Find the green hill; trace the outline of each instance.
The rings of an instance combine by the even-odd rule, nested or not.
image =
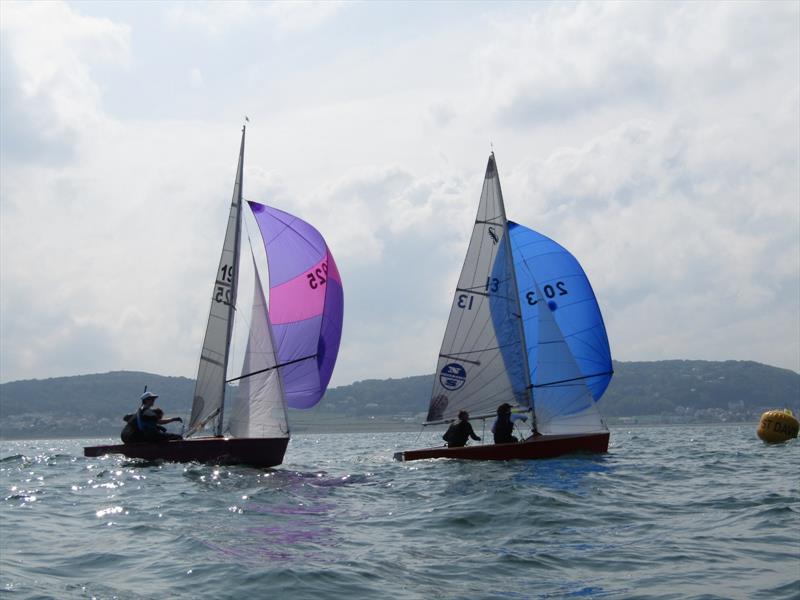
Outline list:
[[[800,373],[749,361],[707,361],[671,360],[654,362],[614,362],[615,375],[600,405],[602,413],[613,423],[615,419],[637,419],[661,422],[699,418],[720,421],[756,420],[767,408],[800,407]],[[193,380],[181,377],[167,377],[139,372],[118,371],[102,374],[10,382],[0,385],[0,437],[40,437],[116,435],[121,427],[121,416],[136,409],[145,384],[160,395],[159,404],[168,414],[187,416],[193,391]],[[309,411],[291,411],[290,417],[294,430],[354,427],[371,419],[390,427],[419,423],[427,410],[433,374],[396,379],[366,380],[330,389],[321,403]]]

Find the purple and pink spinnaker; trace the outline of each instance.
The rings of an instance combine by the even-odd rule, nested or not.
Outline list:
[[[312,408],[322,397],[330,380],[340,344],[343,316],[343,289],[337,266],[323,237],[313,226],[286,212],[254,202],[249,202],[264,241],[269,267],[270,294],[269,313],[279,362],[284,365],[281,369],[286,399],[289,408]]]

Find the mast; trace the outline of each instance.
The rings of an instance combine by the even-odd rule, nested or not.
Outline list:
[[[225,403],[226,381],[230,351],[230,344],[233,332],[234,316],[236,307],[241,245],[242,202],[243,192],[243,165],[245,142],[246,125],[242,126],[242,135],[235,187],[239,190],[232,202],[232,209],[236,208],[236,224],[233,251],[233,259],[231,268],[233,272],[230,291],[230,299],[228,303],[228,315],[226,339],[223,366],[223,376],[221,382],[221,401],[215,434],[221,437],[223,425]]]
[[[523,371],[525,380],[525,393],[532,417],[532,429],[534,433],[537,431],[536,424],[536,415],[534,407],[533,388],[532,382],[530,376],[530,371],[527,348],[527,341],[525,336],[516,270],[514,266],[514,258],[511,243],[507,217],[506,217],[503,197],[499,177],[499,173],[497,173],[497,186],[499,194],[499,199],[498,204],[502,214],[502,219],[504,231],[503,239],[503,243],[511,264],[510,270],[513,287],[513,293],[515,313],[519,334],[522,341],[521,346],[524,367]],[[494,151],[492,150],[491,155],[495,170],[497,172],[496,162],[494,158]]]

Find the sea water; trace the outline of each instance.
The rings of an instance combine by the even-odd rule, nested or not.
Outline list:
[[[481,462],[434,460],[399,463],[392,460],[393,452],[440,441],[430,433],[301,434],[292,439],[283,465],[273,469],[137,462],[120,457],[83,458],[81,446],[109,440],[3,441],[0,445],[0,590],[11,598],[338,598],[355,599],[504,598],[800,598],[800,445],[797,440],[771,447],[755,438],[756,423],[740,426],[718,425],[612,429],[609,454],[533,461]]]

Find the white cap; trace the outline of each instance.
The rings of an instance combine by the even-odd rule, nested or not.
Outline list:
[[[150,392],[145,392],[140,396],[140,400],[143,401],[150,399],[155,399],[159,396]]]

